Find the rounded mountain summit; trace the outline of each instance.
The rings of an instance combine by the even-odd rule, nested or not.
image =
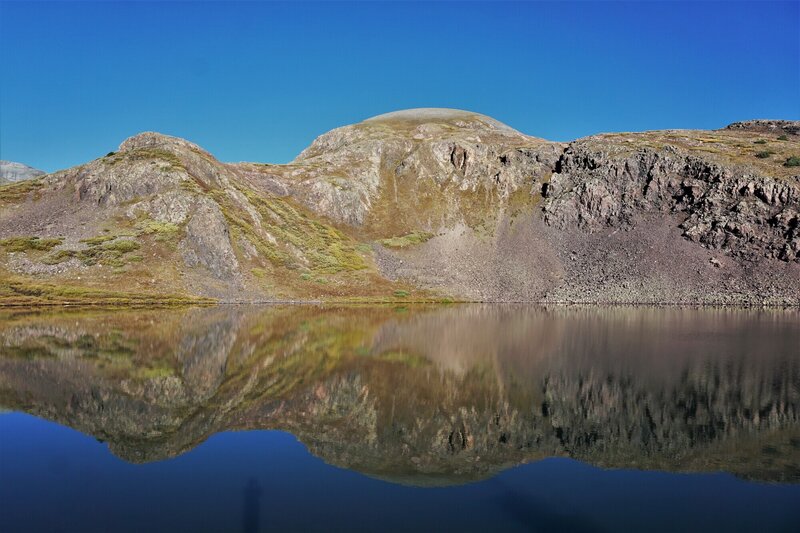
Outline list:
[[[79,166],[0,188],[0,302],[5,304],[187,301],[208,298],[224,301],[388,301],[452,300],[631,303],[739,303],[800,304],[800,127],[793,121],[749,121],[712,131],[677,130],[595,135],[564,144],[527,136],[485,115],[461,110],[428,108],[387,113],[322,134],[290,164],[222,163],[192,142],[155,133],[143,133],[126,140],[116,152]]]
[[[488,116],[479,113],[457,109],[443,108],[414,108],[386,113],[369,118],[362,122],[371,123],[403,124],[414,125],[437,123],[473,129],[489,129],[506,131],[512,133],[520,133],[512,128]]]

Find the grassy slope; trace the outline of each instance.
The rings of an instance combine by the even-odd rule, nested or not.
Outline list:
[[[107,215],[77,243],[64,243],[64,238],[14,234],[0,240],[0,250],[30,264],[62,267],[45,273],[25,275],[0,266],[0,305],[50,305],[63,304],[134,305],[208,302],[208,298],[196,297],[186,286],[182,276],[192,274],[192,269],[187,269],[179,252],[179,243],[185,234],[185,226],[155,221],[142,214],[134,220],[122,215],[122,209]],[[234,192],[245,198],[256,213],[257,220],[228,190],[198,186],[189,181],[184,188],[186,194],[205,195],[220,207],[231,232],[231,242],[241,267],[247,300],[296,300],[375,301],[428,300],[436,296],[381,278],[372,262],[370,245],[358,241],[288,200],[268,194],[258,194],[237,182]],[[52,198],[60,193],[48,190],[40,180],[0,187],[0,207],[34,209],[41,197]],[[176,156],[162,156],[161,152],[136,150],[131,157],[159,164],[168,163],[177,168]],[[114,165],[120,164],[120,153],[104,158]],[[213,279],[199,282],[213,284]]]
[[[761,174],[781,179],[785,179],[800,174],[800,167],[787,165],[787,160],[800,155],[800,138],[783,135],[778,133],[772,134],[742,130],[666,130],[660,131],[604,134],[580,140],[582,141],[602,143],[604,147],[610,147],[617,153],[625,153],[632,152],[640,148],[663,149],[669,145],[698,156],[729,165],[746,166]]]
[[[0,270],[0,306],[70,305],[133,306],[137,307],[209,304],[214,302],[214,299],[176,294],[165,294],[157,291],[147,292],[137,292],[87,287],[74,284],[62,284],[47,282],[39,282],[30,278],[19,276]]]

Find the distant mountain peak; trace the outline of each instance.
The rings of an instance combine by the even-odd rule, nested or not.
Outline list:
[[[19,162],[0,160],[0,184],[4,184],[37,177],[47,173]]]

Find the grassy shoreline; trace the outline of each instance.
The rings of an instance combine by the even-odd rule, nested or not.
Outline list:
[[[0,288],[0,307],[17,307],[94,306],[128,307],[150,307],[157,306],[162,307],[188,305],[209,305],[217,303],[216,299],[178,294],[159,295],[150,293],[140,293],[108,290],[104,289],[65,285],[60,285],[44,282],[34,283],[13,279],[4,279],[4,284]]]
[[[437,298],[413,298],[409,299],[357,297],[350,298],[322,299],[226,300],[198,297],[159,297],[148,295],[126,295],[121,297],[111,296],[95,299],[59,299],[37,300],[11,299],[0,297],[0,309],[48,309],[61,308],[124,309],[227,306],[248,305],[261,306],[278,305],[319,306],[336,306],[431,305],[480,304],[518,306],[522,305],[578,307],[589,306],[616,307],[656,307],[663,308],[674,307],[697,308],[771,308],[800,309],[800,303],[713,302],[680,301],[668,302],[646,301],[639,302],[539,300],[527,301],[504,301]]]

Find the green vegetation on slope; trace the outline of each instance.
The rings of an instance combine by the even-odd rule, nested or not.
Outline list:
[[[403,248],[424,243],[433,237],[432,233],[416,231],[406,235],[384,239],[379,241],[382,245],[391,248]]]
[[[47,251],[49,251],[63,242],[62,238],[41,238],[37,236],[29,236],[25,237],[13,237],[0,240],[0,245],[2,245],[7,252]]]
[[[212,195],[220,206],[226,219],[231,226],[234,240],[245,239],[273,266],[292,270],[307,269],[314,273],[331,274],[346,271],[355,271],[367,268],[367,264],[356,248],[357,243],[332,226],[316,221],[284,200],[268,195],[261,196],[247,189],[242,189],[243,194],[256,210],[260,218],[260,228],[250,214],[235,205],[233,199],[223,191],[212,191]]]
[[[17,203],[27,198],[32,193],[37,193],[44,185],[42,179],[30,179],[0,186],[0,204],[7,203]]]
[[[282,199],[257,195],[251,191],[246,191],[247,198],[255,206],[262,218],[267,224],[267,231],[281,243],[287,243],[301,252],[307,261],[310,270],[320,273],[333,273],[363,269],[367,266],[362,256],[357,252],[356,243],[334,227],[317,221],[302,213]],[[297,264],[290,258],[288,263],[284,262],[289,267]]]
[[[168,241],[176,237],[181,229],[177,224],[166,222],[162,222],[149,218],[143,218],[136,223],[135,227],[139,235],[154,235],[157,241]]]
[[[0,302],[5,306],[59,305],[148,306],[160,305],[169,306],[173,305],[204,304],[213,303],[212,299],[173,294],[145,293],[125,292],[50,283],[43,283],[20,277],[5,275],[0,271]]]
[[[120,239],[108,236],[103,236],[83,240],[82,242],[88,245],[87,249],[79,250],[59,250],[44,258],[43,263],[48,264],[57,264],[75,258],[79,260],[86,265],[102,264],[108,266],[119,267],[123,266],[130,260],[137,260],[132,256],[127,256],[132,252],[138,250],[140,246],[136,241],[129,239]]]
[[[161,169],[162,171],[177,170],[185,170],[183,163],[174,153],[160,148],[140,148],[119,153],[111,152],[102,159],[112,166],[116,165],[124,161],[129,162],[145,160],[146,161],[160,161],[166,164]]]

